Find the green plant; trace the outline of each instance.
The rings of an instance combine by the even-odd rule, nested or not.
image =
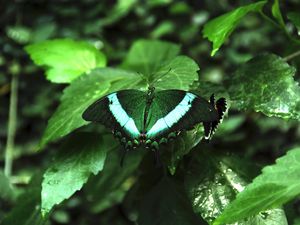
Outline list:
[[[36,65],[45,67],[47,79],[54,83],[68,83],[64,90],[58,107],[49,120],[39,146],[41,151],[54,141],[61,145],[55,154],[55,158],[43,173],[33,178],[26,192],[19,196],[17,206],[3,219],[3,224],[43,224],[49,218],[55,205],[60,204],[80,190],[86,195],[85,205],[91,213],[112,212],[118,204],[129,221],[144,225],[151,224],[188,224],[265,224],[288,224],[283,206],[300,195],[300,150],[299,143],[293,143],[286,149],[287,153],[277,158],[276,162],[259,165],[252,161],[252,144],[260,144],[264,141],[257,136],[244,145],[232,147],[233,139],[241,140],[234,130],[245,122],[245,118],[238,116],[231,112],[256,115],[264,118],[261,127],[282,125],[286,119],[300,121],[300,89],[295,77],[296,69],[286,62],[300,55],[299,50],[284,58],[278,55],[270,53],[259,54],[248,61],[237,66],[235,72],[227,76],[220,82],[207,81],[201,78],[201,66],[198,77],[199,66],[192,58],[181,54],[180,46],[170,42],[144,39],[135,41],[121,63],[106,68],[106,58],[103,53],[90,44],[69,39],[55,39],[29,45],[24,48]],[[200,143],[203,132],[202,125],[197,126],[194,130],[184,133],[166,147],[160,149],[165,167],[156,168],[153,163],[152,155],[145,150],[128,152],[123,168],[119,164],[120,158],[119,145],[109,132],[100,125],[90,125],[82,119],[82,113],[88,106],[101,97],[112,92],[124,89],[138,89],[145,90],[152,81],[157,89],[172,89],[191,90],[207,98],[213,93],[218,97],[226,97],[229,103],[229,113],[210,144]],[[299,47],[300,43],[288,30],[279,7],[279,1],[274,0],[271,7],[272,18],[263,13],[267,3],[262,1],[237,8],[206,23],[203,30],[203,36],[213,43],[212,56],[216,54],[240,22],[248,13],[253,12],[270,22],[282,32],[290,42]],[[12,190],[6,178],[0,172],[0,180],[7,196],[11,195]],[[296,14],[288,14],[290,19],[298,29],[298,18]],[[244,154],[237,153],[244,147]],[[123,222],[119,224],[131,224],[127,221]],[[118,17],[105,21],[110,22]],[[168,72],[167,76],[160,76]],[[267,119],[274,116],[274,120]],[[169,25],[166,32],[171,29]]]

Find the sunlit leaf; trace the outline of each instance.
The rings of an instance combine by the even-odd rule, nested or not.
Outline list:
[[[247,183],[248,170],[253,170],[253,165],[244,160],[234,157],[226,158],[228,157],[215,155],[207,151],[196,154],[196,150],[195,150],[191,161],[188,165],[188,170],[185,176],[185,187],[195,212],[200,215],[210,224],[212,224],[213,220],[218,217],[224,209],[235,197],[235,195],[243,190]],[[275,224],[287,225],[286,219],[283,210],[279,209],[273,209],[254,216],[250,215],[244,220],[234,223],[237,225],[277,225]],[[234,168],[231,164],[231,160],[234,164]]]
[[[262,1],[254,3],[248,5],[237,8],[206,23],[203,30],[203,36],[213,43],[213,49],[211,53],[212,57],[216,53],[229,36],[234,30],[242,18],[246,16],[249,12],[257,12],[261,10],[262,8],[266,3],[266,1]]]
[[[196,62],[190,58],[185,56],[177,56],[179,52],[179,46],[168,42],[144,40],[141,40],[134,43],[129,52],[122,65],[123,68],[135,71],[144,79],[146,83],[153,85],[158,89],[177,89],[188,90],[193,82],[198,81],[198,76],[197,72],[199,68]]]
[[[291,150],[284,156],[276,160],[276,164],[266,167],[262,170],[262,174],[255,178],[252,183],[247,186],[244,191],[238,194],[236,198],[223,212],[214,223],[214,225],[231,223],[253,215],[255,215],[262,211],[278,207],[294,198],[300,194],[300,183],[299,179],[300,169],[300,148],[296,148]],[[245,203],[247,203],[247,207],[245,207]]]
[[[82,114],[86,108],[96,100],[108,93],[122,89],[135,88],[141,80],[139,76],[135,73],[116,69],[106,68],[94,70],[87,75],[82,76],[65,89],[59,106],[48,122],[47,127],[43,135],[40,145],[44,147],[48,142],[56,140],[66,135],[77,128],[78,128],[88,123],[82,119]]]
[[[269,54],[263,54],[252,59],[242,66],[228,79],[228,83],[227,85],[231,100],[234,106],[242,110],[254,109],[256,111],[261,112],[269,116],[274,116],[283,118],[300,119],[300,88],[295,80],[294,81],[295,68],[290,66],[281,58],[275,55]]]
[[[190,58],[185,56],[178,56],[164,63],[158,68],[156,72],[150,79],[155,80],[153,84],[155,88],[164,90],[165,89],[174,89],[189,90],[192,83],[198,81],[198,72],[199,68],[196,62]]]
[[[26,46],[25,49],[32,59],[36,65],[42,66],[46,66],[46,73],[47,79],[53,82],[58,83],[68,83],[75,79],[79,76],[85,73],[89,73],[92,69],[106,66],[106,58],[104,54],[98,50],[93,46],[83,41],[76,41],[69,39],[58,39],[56,40],[51,40],[38,43]]]
[[[44,175],[42,186],[42,213],[45,214],[49,213],[53,206],[60,203],[64,200],[67,199],[77,191],[80,190],[91,174],[97,175],[96,174],[103,169],[105,158],[106,160],[106,153],[111,149],[115,148],[116,144],[112,144],[115,142],[108,136],[102,136],[96,133],[78,133],[71,136],[59,150],[55,160],[47,170]]]

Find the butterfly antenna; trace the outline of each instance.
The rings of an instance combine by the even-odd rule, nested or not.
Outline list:
[[[149,80],[147,76],[140,72],[137,72],[137,73],[141,78],[142,80],[146,80],[148,84],[149,83],[148,79]]]
[[[152,81],[152,85],[154,83],[168,74],[172,69],[170,67],[169,70],[165,73],[158,77]]]

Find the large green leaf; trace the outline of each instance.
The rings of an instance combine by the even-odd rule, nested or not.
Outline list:
[[[77,191],[81,189],[83,185],[88,179],[91,173],[95,175],[103,169],[105,158],[106,160],[106,154],[109,149],[115,148],[114,140],[110,138],[111,135],[102,136],[95,133],[79,133],[71,136],[61,148],[58,153],[54,161],[45,173],[42,185],[42,213],[46,214],[51,210],[53,206],[60,203],[64,200],[67,199]]]
[[[42,174],[37,174],[39,175],[34,176],[29,186],[25,192],[18,197],[16,206],[4,217],[3,221],[1,221],[1,225],[43,225],[47,224],[47,217],[42,218],[41,211],[41,207],[40,203],[41,199],[41,186]]]
[[[144,194],[144,197],[141,201],[138,220],[138,224],[143,225],[153,225],[151,224],[160,225],[198,225],[205,224],[201,217],[194,214],[193,210],[185,194],[183,187],[174,181],[167,177],[163,177],[161,181],[148,192]]]
[[[231,223],[253,215],[255,215],[262,211],[277,207],[300,195],[300,148],[296,148],[291,150],[284,156],[278,159],[275,165],[265,167],[262,171],[262,174],[255,178],[252,183],[247,186],[244,191],[238,194],[236,198],[224,211],[217,219],[214,223],[214,225]],[[244,206],[246,202],[247,207]]]
[[[151,76],[151,80],[155,80],[153,84],[157,89],[174,89],[189,90],[192,83],[198,80],[198,72],[199,68],[196,62],[190,58],[185,56],[178,56],[173,59],[161,64],[161,65],[153,76]]]
[[[249,170],[253,171],[253,166],[245,160],[235,157],[228,157],[211,153],[212,149],[200,149],[202,152],[195,150],[192,155],[191,160],[188,164],[187,172],[185,174],[185,187],[195,212],[200,215],[210,224],[212,223],[214,219],[218,217],[224,209],[235,197],[236,193],[241,192],[247,184]],[[239,225],[287,225],[286,219],[283,210],[279,209],[273,209],[251,217],[248,215],[247,219],[234,224]],[[243,206],[245,209],[245,202]]]
[[[229,36],[234,30],[242,18],[246,16],[249,12],[256,12],[261,10],[262,8],[266,3],[266,1],[261,1],[259,2],[254,3],[244,6],[243,6],[229,12],[214,19],[205,24],[203,31],[203,35],[204,37],[209,39],[209,41],[213,42],[213,49],[211,53],[212,57],[216,53],[221,46],[226,40]]]
[[[274,17],[275,18],[276,18],[279,24],[283,27],[285,27],[285,23],[282,16],[280,9],[279,0],[274,0],[274,2],[272,6],[272,14]]]
[[[32,59],[36,65],[42,66],[46,66],[46,71],[47,79],[53,82],[58,83],[68,83],[75,79],[82,74],[88,73],[93,69],[98,67],[102,67],[106,66],[106,59],[105,55],[98,50],[93,46],[83,41],[76,41],[69,39],[59,39],[55,40],[51,40],[38,43],[26,46],[25,49]]]
[[[231,100],[233,105],[242,110],[253,109],[256,111],[261,112],[269,116],[274,116],[284,118],[300,119],[300,89],[297,82],[294,81],[295,68],[290,66],[281,58],[275,55],[270,54],[266,54],[255,57],[239,68],[228,80],[227,85]]]
[[[179,46],[168,42],[144,40],[141,40],[134,43],[129,52],[122,65],[123,68],[135,71],[144,79],[146,83],[154,86],[158,89],[177,89],[188,90],[193,82],[198,81],[198,76],[197,72],[199,68],[196,62],[190,58],[185,56],[177,56],[180,50]]]
[[[59,106],[48,122],[48,125],[43,135],[41,142],[41,147],[48,143],[66,135],[77,128],[78,128],[88,123],[82,119],[82,114],[86,108],[96,100],[108,93],[122,89],[136,88],[138,83],[141,81],[140,77],[135,73],[117,69],[105,68],[94,70],[87,75],[82,76],[78,79],[71,83],[71,85],[65,89]]]
[[[128,69],[141,73],[148,77],[156,73],[159,68],[161,64],[174,58],[178,55],[180,48],[178,45],[167,42],[160,41],[154,40],[140,40],[135,42],[130,49],[128,54],[123,62],[122,67]]]

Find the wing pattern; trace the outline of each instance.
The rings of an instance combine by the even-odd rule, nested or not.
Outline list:
[[[156,136],[159,134],[164,132],[169,129],[182,118],[183,118],[185,114],[189,111],[192,106],[192,103],[196,97],[197,96],[191,93],[186,93],[184,97],[180,103],[164,117],[157,120],[157,121],[146,134],[148,138],[152,138]]]

